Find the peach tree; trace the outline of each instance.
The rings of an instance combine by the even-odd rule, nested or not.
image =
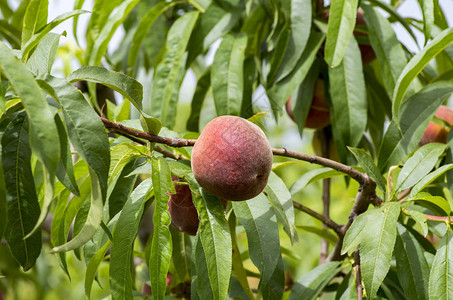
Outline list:
[[[451,224],[453,181],[453,112],[445,107],[453,91],[453,32],[450,12],[436,0],[413,2],[421,11],[420,19],[402,17],[399,7],[407,1],[359,0],[231,0],[146,0],[74,1],[63,14],[50,18],[56,0],[0,1],[0,299],[45,299],[78,298],[147,299],[364,299],[453,299],[453,231]],[[225,114],[219,120],[238,120],[248,126],[220,121],[197,146],[197,139],[209,121]],[[419,49],[410,51],[398,38],[394,28],[400,28]],[[313,147],[292,149],[290,141],[313,138]],[[67,32],[57,26],[71,22],[73,28]],[[192,82],[193,92],[182,82]]]

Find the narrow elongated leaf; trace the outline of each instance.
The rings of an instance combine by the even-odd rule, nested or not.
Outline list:
[[[21,40],[20,39],[21,34],[19,30],[4,20],[0,20],[0,35],[15,49],[19,49],[20,47]]]
[[[384,179],[380,172],[379,171],[372,158],[368,153],[361,149],[349,147],[348,148],[353,154],[359,163],[363,168],[368,175],[374,180],[379,188],[385,193],[385,188],[386,184]]]
[[[80,196],[74,173],[71,151],[68,135],[63,123],[58,113],[55,117],[55,120],[59,134],[61,155],[60,160],[57,171],[57,177],[64,186],[74,194],[77,196]]]
[[[423,189],[432,182],[449,170],[453,168],[453,164],[446,164],[448,165],[443,165],[443,166],[430,173],[419,181],[411,190],[410,194],[409,195],[410,197],[413,196]]]
[[[50,74],[56,55],[57,50],[59,45],[59,41],[61,36],[60,34],[52,33],[48,33],[41,41],[38,45],[36,49],[30,57],[27,63],[27,67],[31,70],[30,71],[37,75]]]
[[[397,80],[407,63],[407,59],[404,50],[388,20],[374,9],[372,6],[366,5],[362,5],[364,12],[364,17],[366,21],[368,29],[369,39],[378,60],[379,60],[383,83],[389,96],[392,97]]]
[[[168,228],[171,222],[171,218],[168,209],[169,194],[174,192],[174,188],[171,179],[171,173],[168,164],[165,159],[161,158],[153,158],[152,165],[152,180],[155,193],[155,208],[153,218],[154,230],[149,264],[151,285],[154,299],[164,299],[166,288],[166,280],[172,254],[172,241],[170,232]]]
[[[265,286],[269,281],[276,268],[280,256],[279,237],[278,227],[276,217],[271,205],[265,195],[261,194],[256,197],[247,201],[233,202],[233,207],[236,215],[239,221],[243,226],[246,231],[247,235],[249,254],[252,261],[259,270],[261,275],[260,286]]]
[[[192,263],[191,259],[192,247],[192,243],[189,235],[183,233],[176,229],[172,226],[168,226],[172,237],[172,261],[175,268],[176,273],[171,274],[178,276],[180,281],[185,281],[190,279]]]
[[[73,35],[75,39],[77,44],[79,45],[78,37],[77,33],[78,23],[79,16],[77,14],[73,19]],[[79,10],[82,8],[85,1],[86,0],[75,0],[73,10]]]
[[[211,85],[211,72],[209,67],[198,80],[194,95],[192,99],[191,106],[191,112],[187,122],[186,129],[192,131],[199,132],[199,123],[200,115],[203,103],[207,93]]]
[[[295,228],[295,220],[294,207],[293,207],[291,195],[282,179],[272,171],[269,177],[268,183],[265,189],[269,200],[273,207],[278,220],[283,224],[285,231],[290,238],[292,242],[299,240]]]
[[[184,177],[189,183],[192,193],[192,198],[200,219],[198,232],[205,255],[205,259],[207,264],[207,272],[214,300],[222,300],[226,298],[228,291],[231,273],[232,261],[232,244],[228,224],[224,216],[223,205],[219,199],[209,194],[199,187],[195,179],[191,173]],[[198,268],[196,273],[199,274]]]
[[[451,209],[449,202],[444,198],[440,196],[433,196],[428,193],[421,192],[412,197],[409,198],[405,201],[425,201],[433,204],[437,206],[443,210],[446,214],[446,215],[450,215]]]
[[[453,91],[453,83],[449,82],[436,82],[427,86],[406,100],[402,105],[399,129],[394,119],[389,125],[380,146],[378,157],[378,168],[381,172],[390,165],[395,165],[401,162],[401,160],[414,150],[417,146],[429,121],[432,117],[439,106]]]
[[[409,188],[413,186],[417,183],[426,175],[431,171],[437,162],[440,155],[442,155],[446,148],[446,145],[438,143],[430,143],[423,146],[415,152],[413,156],[407,160],[402,169],[398,177],[396,190],[395,188],[396,193],[405,189]]]
[[[151,92],[151,111],[153,116],[161,120],[164,126],[172,128],[174,125],[176,114],[176,106],[178,99],[182,76],[181,73],[185,73],[182,69],[183,58],[190,35],[193,29],[199,14],[198,12],[190,12],[179,18],[175,22],[169,30],[166,42],[166,51],[162,61],[157,67],[153,80],[153,84]]]
[[[130,100],[135,107],[140,111],[142,107],[143,91],[143,86],[137,81],[131,77],[118,72],[115,72],[102,67],[92,66],[87,66],[79,69],[68,75],[67,80],[71,83],[78,81],[86,81],[99,83],[111,88]]]
[[[62,245],[53,248],[50,252],[56,253],[61,252],[65,252],[76,249],[80,247],[86,243],[93,237],[100,225],[102,220],[103,212],[103,201],[102,190],[101,185],[96,173],[90,169],[91,188],[91,200],[90,207],[86,221],[79,233],[73,239],[66,243]]]
[[[92,285],[96,275],[97,271],[98,268],[108,250],[110,249],[111,241],[109,241],[103,245],[96,253],[91,259],[88,264],[87,267],[85,278],[85,285],[84,283],[86,297],[89,299],[91,298],[91,291]]]
[[[151,179],[146,179],[136,187],[128,199],[123,209],[120,214],[117,222],[114,228],[110,262],[109,276],[110,288],[113,299],[133,299],[132,290],[131,270],[133,243],[137,234],[146,198],[150,191],[152,184]]]
[[[434,22],[434,0],[424,0],[420,2],[423,5],[421,5],[423,16],[423,30],[425,38],[425,45],[431,37],[431,33]]]
[[[105,54],[107,50],[107,47],[113,35],[116,31],[118,27],[122,24],[124,20],[139,1],[140,0],[128,0],[123,2],[117,6],[114,12],[108,19],[101,31],[94,41],[94,45],[89,53],[89,57],[88,59],[89,65],[93,65],[98,66],[100,63],[102,58]]]
[[[282,299],[285,287],[285,270],[282,256],[280,253],[278,263],[268,283],[260,288],[263,294],[263,299],[265,300]],[[252,299],[254,298],[249,298]]]
[[[452,228],[448,228],[440,243],[437,251],[433,261],[429,277],[429,299],[453,299],[453,233],[451,229]]]
[[[398,217],[400,213],[400,203],[390,202],[380,208],[369,211],[367,224],[361,236],[360,250],[362,271],[362,277],[368,297],[372,299],[375,297],[378,289],[388,272],[390,265],[396,237],[396,226]]]
[[[1,140],[2,148],[2,162],[4,174],[4,180],[6,188],[6,199],[8,216],[5,231],[5,236],[12,253],[25,271],[34,266],[36,260],[40,254],[42,244],[41,231],[37,231],[29,237],[25,239],[26,234],[30,232],[39,218],[40,209],[35,189],[30,160],[31,158],[27,117],[24,113],[20,113],[11,122],[6,129]]]
[[[409,299],[428,299],[428,285],[425,279],[429,277],[429,267],[424,255],[421,247],[415,237],[400,224],[397,224],[397,236],[394,253],[396,261],[398,278],[406,294]]]
[[[23,21],[21,40],[22,38],[22,46],[41,28],[47,24],[48,10],[48,0],[31,0],[26,10]]]
[[[289,299],[291,300],[300,299],[315,300],[322,290],[329,282],[340,270],[340,262],[328,262],[318,266],[309,272],[305,274],[295,282],[291,293]]]
[[[331,3],[327,32],[325,54],[325,60],[330,67],[335,67],[339,65],[343,59],[349,42],[352,36],[356,21],[356,17],[358,1],[356,0],[333,0]]]
[[[87,163],[91,169],[95,172],[101,186],[101,195],[103,199],[106,199],[108,173],[110,160],[110,154],[108,138],[103,125],[98,116],[79,91],[65,80],[56,78],[48,74],[44,79],[39,81],[40,85],[61,105],[69,137],[71,142],[78,153]]]
[[[294,91],[302,82],[309,71],[316,57],[316,55],[324,40],[324,34],[312,32],[302,55],[292,73],[281,81],[275,84],[266,91],[270,101],[271,106],[274,116],[277,120],[283,106]]]
[[[425,237],[428,233],[428,227],[427,220],[426,216],[422,213],[418,211],[405,211],[416,223],[418,227],[417,230]]]
[[[132,43],[129,51],[128,64],[130,68],[135,68],[136,61],[139,53],[140,48],[146,35],[157,18],[164,12],[171,7],[182,2],[176,1],[172,1],[170,2],[160,2],[151,8],[140,21],[135,31],[134,35],[132,39]]]
[[[86,34],[87,42],[87,52],[90,53],[95,41],[97,40],[102,30],[105,26],[115,8],[119,6],[123,2],[120,0],[99,0],[94,2],[93,8],[91,12],[90,22],[89,22]]]
[[[362,68],[362,64],[360,60],[360,51],[357,43],[353,37],[349,42],[342,62],[337,67],[329,69],[330,89],[335,92],[331,93],[332,107],[331,117],[333,125],[334,137],[340,157],[344,160],[347,152],[343,145],[356,147],[361,139],[366,127],[367,105],[365,85]]]
[[[231,35],[225,36],[216,52],[211,70],[211,76],[212,88],[217,115],[240,115],[243,92],[243,71],[244,53],[247,43],[247,37],[244,33],[237,36]]]
[[[134,187],[136,181],[137,175],[128,176],[137,166],[135,161],[133,160],[126,165],[123,169],[118,177],[109,187],[108,195],[109,211],[109,217],[110,219],[123,209],[123,207]]]
[[[293,71],[306,46],[310,34],[312,21],[312,9],[310,0],[292,0],[291,2],[290,23],[288,43],[276,75],[276,81],[280,81]]]
[[[30,130],[30,145],[33,152],[44,165],[50,182],[54,180],[58,164],[60,154],[58,134],[57,128],[54,122],[53,114],[44,96],[40,90],[38,85],[32,75],[21,62],[17,60],[9,48],[4,43],[0,42],[0,66],[5,76],[9,80],[15,91],[21,99],[27,113]]]
[[[227,10],[215,3],[213,3],[208,8],[201,16],[199,21],[194,30],[188,46],[188,57],[186,65],[188,67],[196,58],[200,54],[204,51],[208,50],[212,43],[213,43],[220,38],[226,35],[236,24],[240,16],[240,12],[232,9]]]
[[[77,10],[66,13],[60,15],[53,20],[44,27],[37,33],[31,37],[28,41],[22,48],[22,61],[27,61],[30,53],[38,44],[44,37],[48,33],[54,28],[60,24],[64,21],[70,18],[84,13],[89,13],[86,11],[81,10]]]
[[[117,179],[119,175],[127,164],[141,156],[145,156],[145,153],[141,152],[140,149],[131,143],[122,143],[112,147],[111,153],[111,162],[109,172],[109,186],[114,184]],[[151,169],[149,167],[148,171]]]
[[[192,293],[192,296],[196,294],[197,299],[213,299],[213,292],[209,278],[209,272],[207,262],[206,254],[203,248],[199,235],[197,235],[193,250],[192,261],[195,263],[192,269],[196,269],[196,278],[192,277],[192,287],[191,291],[197,291]],[[194,280],[196,282],[194,285]]]
[[[291,195],[294,195],[300,192],[308,185],[314,182],[327,178],[331,178],[331,177],[344,175],[344,174],[338,171],[325,167],[326,168],[321,168],[310,171],[305,173],[294,183],[292,185],[290,188]]]
[[[453,28],[450,28],[443,31],[439,34],[419,52],[415,55],[412,58],[403,70],[396,84],[393,96],[393,117],[398,125],[402,119],[400,116],[400,107],[409,86],[415,78],[431,60],[435,57],[444,49],[453,42]]]

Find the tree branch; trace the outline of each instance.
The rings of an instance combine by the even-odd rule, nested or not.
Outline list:
[[[336,223],[332,220],[329,218],[324,216],[297,202],[293,201],[293,207],[297,209],[306,213],[315,218],[319,220],[329,228],[331,228],[337,235],[341,236],[342,234],[342,226]]]
[[[362,300],[363,298],[363,289],[361,275],[360,257],[360,253],[358,249],[355,252],[354,264],[354,268],[356,272],[356,284],[357,298],[358,300]]]

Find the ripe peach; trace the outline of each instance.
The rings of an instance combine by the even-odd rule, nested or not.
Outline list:
[[[194,146],[192,152],[192,169],[195,177],[199,184],[208,192],[223,199],[234,201],[248,200],[258,195],[266,186],[272,166],[273,155],[272,150],[264,133],[258,126],[247,120],[236,116],[221,116],[214,119],[207,124]]]
[[[320,129],[325,127],[330,124],[330,111],[325,99],[325,93],[324,80],[318,79],[315,83],[313,99],[311,105],[305,124],[305,128]],[[289,116],[294,122],[295,120],[294,114],[291,107],[291,96],[286,103],[286,109]]]
[[[446,143],[448,134],[451,129],[440,124],[432,122],[429,122],[428,126],[427,126],[419,143],[419,146],[422,146],[428,143],[438,142],[439,143]],[[453,110],[447,107],[442,105],[436,110],[435,116],[442,119],[450,125],[453,125]]]

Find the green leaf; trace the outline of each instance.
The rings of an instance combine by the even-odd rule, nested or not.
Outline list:
[[[102,57],[104,56],[107,50],[108,45],[110,41],[117,29],[123,22],[130,12],[140,0],[127,0],[121,2],[121,4],[116,7],[114,12],[109,17],[107,21],[102,28],[99,34],[94,41],[94,44],[92,48],[88,53],[89,57],[87,60],[89,65],[98,66],[101,62]]]
[[[415,152],[413,156],[407,160],[399,174],[395,191],[397,193],[405,189],[409,188],[413,186],[421,180],[426,175],[433,169],[439,158],[439,156],[443,154],[446,148],[446,145],[438,143],[430,143],[423,146]]]
[[[166,288],[166,280],[172,254],[172,241],[170,232],[168,228],[171,222],[171,218],[168,209],[169,194],[175,191],[171,179],[171,174],[169,166],[165,159],[161,158],[153,158],[152,163],[152,180],[155,193],[155,208],[153,218],[154,230],[149,263],[151,285],[153,293],[153,298],[158,299],[164,299]]]
[[[382,79],[388,95],[392,97],[397,80],[407,63],[407,59],[405,53],[401,44],[398,40],[394,31],[389,22],[385,17],[372,7],[368,5],[362,5],[364,12],[364,17],[367,24],[369,37],[370,41],[379,63]]]
[[[294,183],[292,185],[290,188],[291,195],[295,195],[300,192],[308,185],[312,183],[326,178],[330,178],[336,176],[341,176],[345,174],[327,167],[323,167],[325,168],[320,168],[309,171],[305,173]]]
[[[113,231],[113,240],[111,250],[109,276],[110,288],[113,299],[133,299],[132,290],[132,284],[131,269],[133,244],[136,237],[146,201],[152,186],[152,179],[147,179],[138,185],[129,197],[122,210]]]
[[[20,47],[20,42],[21,44],[20,36],[21,38],[21,33],[18,29],[14,27],[5,20],[0,20],[0,36],[1,36],[15,49],[21,48]]]
[[[228,224],[225,218],[223,206],[220,199],[209,194],[199,187],[195,179],[191,173],[184,177],[188,181],[192,194],[192,199],[197,210],[200,221],[199,225],[198,234],[205,254],[205,258],[207,265],[207,272],[213,295],[213,299],[219,300],[223,300],[227,297],[232,265],[232,244]],[[197,265],[197,274],[200,274],[198,269]],[[198,284],[202,283],[199,280]]]
[[[289,24],[290,22],[288,43],[285,49],[285,51],[281,59],[281,63],[276,74],[276,81],[280,81],[291,73],[294,69],[306,46],[311,31],[312,17],[312,5],[310,0],[291,0],[291,7]]]
[[[154,74],[153,83],[151,91],[151,111],[153,116],[161,120],[164,126],[171,128],[174,126],[176,114],[176,106],[178,99],[180,87],[184,71],[183,68],[183,60],[190,35],[193,29],[199,14],[200,13],[194,11],[184,15],[183,17],[178,18],[169,30],[166,42],[166,51],[161,63],[158,65]]]
[[[411,197],[418,193],[418,192],[422,190],[428,185],[442,175],[449,170],[453,168],[453,164],[448,164],[442,166],[434,171],[430,173],[423,178],[414,186],[413,186],[409,195]]]
[[[422,249],[415,237],[400,224],[397,224],[397,236],[394,254],[396,261],[397,272],[400,283],[405,292],[407,299],[428,299],[428,285],[426,280],[429,276],[429,267],[427,263]]]
[[[8,214],[7,213],[7,203],[6,194],[7,193],[4,192],[0,193],[0,239],[2,239],[4,234],[7,221]],[[6,191],[5,180],[3,168],[3,165],[1,155],[0,157],[0,190],[2,191]],[[1,134],[0,136],[0,145],[1,143]]]
[[[48,0],[31,0],[28,5],[24,17],[23,22],[21,40],[22,38],[22,46],[24,46],[27,41],[44,26],[47,24],[48,10],[48,4],[49,6]]]
[[[277,175],[273,172],[271,172],[268,181],[268,183],[265,189],[268,198],[274,209],[275,214],[280,223],[282,223],[285,231],[290,238],[292,242],[299,240],[297,234],[295,227],[295,220],[294,207],[293,207],[291,195],[282,179]]]
[[[390,202],[377,209],[365,212],[368,214],[367,224],[361,235],[360,252],[361,257],[362,277],[368,297],[371,299],[375,298],[379,287],[387,274],[389,270],[396,237],[396,226],[398,217],[400,213],[400,203]]]
[[[386,189],[385,190],[386,185],[385,181],[383,177],[379,171],[372,158],[367,152],[361,149],[349,147],[348,148],[353,154],[359,163],[363,168],[367,174],[368,175],[374,180],[381,191],[385,193]]]
[[[62,245],[54,247],[50,252],[56,253],[61,252],[65,252],[76,249],[88,242],[93,236],[95,234],[101,223],[103,214],[103,201],[101,185],[96,173],[90,168],[90,176],[92,189],[91,190],[91,203],[88,215],[85,223],[79,233],[73,239],[66,243]]]
[[[119,6],[123,2],[120,0],[99,0],[94,2],[93,8],[92,10],[90,19],[86,33],[87,45],[87,53],[90,53],[95,41],[97,40],[102,30],[105,26],[115,8]]]
[[[92,285],[96,275],[98,267],[104,258],[108,250],[110,249],[111,242],[110,240],[102,246],[90,260],[87,266],[85,277],[85,285],[84,283],[86,297],[89,299],[91,298],[91,291]]]
[[[32,75],[21,62],[16,59],[12,52],[4,43],[0,42],[0,66],[5,76],[9,80],[15,91],[21,99],[27,113],[30,130],[30,144],[33,152],[44,165],[47,173],[49,182],[53,182],[56,172],[60,155],[58,132],[54,120],[54,115],[39,87]]]
[[[40,43],[38,45],[36,49],[30,57],[27,63],[27,66],[30,71],[35,74],[38,75],[50,74],[56,55],[61,35],[54,33],[49,33],[44,36]]]
[[[4,175],[4,182],[6,187],[7,219],[5,231],[5,237],[13,255],[25,271],[33,267],[41,251],[42,242],[41,231],[37,231],[25,240],[25,236],[33,229],[39,217],[40,209],[35,189],[30,160],[31,158],[31,152],[29,140],[28,123],[25,113],[19,113],[11,122],[7,127],[1,140],[2,160]]]
[[[427,220],[426,216],[422,213],[418,211],[405,211],[416,223],[419,226],[418,231],[425,237],[428,233],[428,227]]]
[[[440,196],[433,196],[427,193],[422,192],[415,195],[407,199],[406,201],[425,201],[433,204],[441,208],[448,216],[451,212],[451,208],[449,202],[444,198]]]
[[[140,148],[131,143],[122,143],[112,147],[111,153],[111,160],[109,172],[109,186],[113,184],[117,179],[119,175],[127,164],[141,156],[146,156],[140,150]],[[149,167],[148,171],[152,169]]]
[[[293,287],[289,298],[290,300],[301,299],[312,300],[316,299],[323,289],[329,282],[341,269],[340,262],[327,262],[316,267],[309,272],[305,274],[296,281]]]
[[[176,273],[171,273],[178,277],[180,281],[184,281],[189,280],[191,272],[192,263],[191,259],[192,247],[192,243],[189,235],[183,233],[179,231],[172,226],[169,226],[172,238],[172,247],[173,245],[172,254],[172,260]]]
[[[395,120],[392,120],[385,134],[379,149],[378,162],[378,169],[382,171],[388,166],[398,164],[406,156],[416,148],[428,123],[441,103],[453,92],[453,82],[436,82],[427,86],[406,100],[402,105],[399,129]]]
[[[201,53],[208,50],[212,43],[225,36],[236,24],[240,17],[240,11],[226,10],[216,3],[212,3],[200,17],[200,19],[194,30],[188,45],[188,56],[186,66],[188,67],[197,57]]]
[[[101,195],[103,199],[106,199],[108,171],[110,160],[110,152],[108,138],[103,125],[98,116],[85,99],[78,89],[73,86],[66,81],[49,75],[45,75],[44,80],[39,80],[39,84],[61,105],[70,140],[78,154],[86,161],[88,165],[96,174],[101,186]]]
[[[28,57],[30,53],[38,44],[44,37],[48,33],[53,29],[64,21],[72,17],[77,16],[84,13],[87,13],[87,11],[79,10],[75,10],[77,11],[73,11],[66,13],[62,14],[57,17],[40,30],[39,32],[32,36],[22,48],[22,61],[27,61]]]
[[[191,103],[191,110],[189,118],[188,117],[186,128],[190,131],[199,132],[199,125],[200,115],[203,103],[207,93],[211,85],[211,70],[209,66],[198,80],[197,84]]]
[[[423,5],[421,5],[423,16],[423,30],[425,38],[425,46],[431,36],[431,33],[434,22],[434,0],[424,0],[420,2]]]
[[[302,55],[292,73],[279,82],[278,82],[268,89],[266,90],[274,116],[277,120],[283,106],[294,91],[302,82],[308,73],[316,57],[316,55],[321,46],[325,36],[321,33],[312,32]]]
[[[452,228],[448,228],[440,243],[433,261],[429,277],[429,299],[453,299],[453,233],[451,229]]]
[[[73,35],[76,41],[77,45],[80,45],[78,39],[77,33],[78,23],[79,16],[77,14],[73,19]],[[80,10],[83,6],[85,0],[75,0],[73,10]]]
[[[134,69],[135,67],[140,48],[145,38],[151,27],[158,17],[164,12],[171,7],[182,2],[178,1],[172,1],[170,2],[159,2],[148,11],[143,17],[138,24],[132,39],[132,43],[130,47],[128,59],[128,64],[130,68]]]
[[[278,263],[268,283],[260,288],[262,292],[264,300],[282,299],[285,287],[285,270],[282,255],[279,255]],[[254,298],[249,298],[252,299]]]
[[[109,186],[108,197],[109,219],[113,218],[117,213],[121,211],[123,207],[134,187],[138,175],[128,176],[136,167],[136,161],[133,160],[124,166],[116,181],[115,179]]]
[[[260,194],[256,197],[246,201],[242,201],[232,202],[234,211],[239,221],[243,226],[247,234],[248,246],[250,258],[261,274],[260,286],[264,286],[268,283],[272,276],[278,263],[280,255],[279,236],[277,221],[271,205],[264,194]]]
[[[428,63],[450,44],[453,42],[453,28],[449,28],[440,33],[419,52],[415,55],[412,58],[406,66],[397,81],[393,95],[393,117],[398,125],[403,119],[400,116],[400,107],[406,92],[412,82]]]
[[[360,215],[355,219],[350,227],[347,231],[345,235],[342,247],[341,253],[343,254],[348,253],[349,256],[356,250],[360,243],[362,238],[362,234],[368,222],[368,217],[369,211],[368,213],[364,213]]]
[[[193,249],[192,260],[194,263],[192,270],[196,269],[195,278],[192,274],[192,284],[191,291],[197,291],[192,293],[192,299],[195,294],[200,299],[213,299],[213,291],[211,287],[208,267],[207,262],[206,254],[203,248],[199,235],[197,235]]]
[[[79,192],[75,177],[74,172],[72,157],[68,134],[61,119],[58,113],[55,117],[55,120],[59,134],[61,155],[60,160],[57,171],[57,177],[64,186],[74,194],[77,196],[80,196],[80,192]]]
[[[347,152],[343,145],[356,147],[359,143],[366,128],[367,120],[367,102],[365,85],[361,62],[359,58],[360,56],[360,50],[357,43],[354,38],[351,38],[347,47],[343,60],[334,68],[329,68],[329,85],[331,90],[336,92],[331,94],[332,110],[331,115],[334,137],[340,157],[344,160]]]
[[[331,2],[329,19],[328,23],[327,32],[325,54],[325,60],[330,67],[335,67],[339,65],[343,59],[349,41],[351,40],[356,21],[356,17],[358,0],[332,0]]]
[[[243,71],[244,53],[247,43],[247,37],[244,33],[236,36],[230,34],[225,36],[215,54],[211,70],[211,76],[212,88],[217,115],[240,115],[243,93]]]
[[[133,78],[118,72],[112,71],[102,67],[92,66],[87,66],[79,69],[68,75],[67,80],[71,83],[78,81],[85,81],[103,84],[119,93],[126,98],[130,100],[137,109],[141,112],[143,95],[143,86]]]

